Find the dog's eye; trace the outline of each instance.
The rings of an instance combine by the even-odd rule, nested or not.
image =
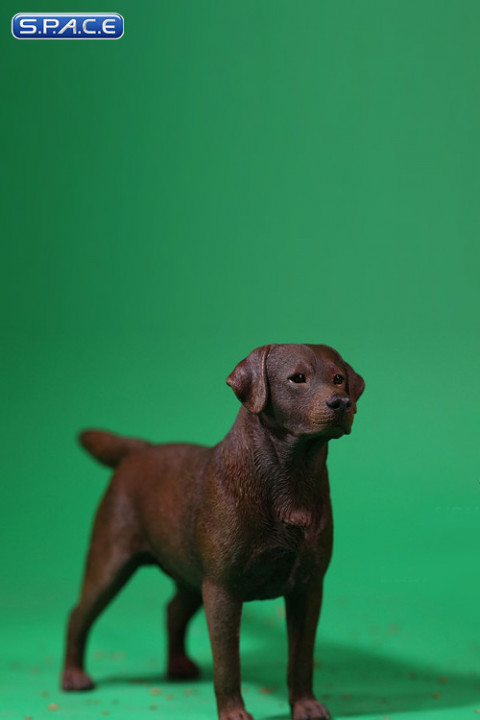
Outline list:
[[[289,380],[295,383],[304,383],[306,382],[306,378],[304,374],[302,373],[298,373],[289,377]]]
[[[337,384],[342,384],[344,381],[344,376],[343,376],[340,374],[336,374],[334,377],[334,383]]]

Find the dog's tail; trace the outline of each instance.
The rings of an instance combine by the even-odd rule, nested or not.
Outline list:
[[[152,443],[138,439],[120,436],[109,432],[98,430],[85,430],[79,434],[79,441],[83,448],[102,464],[108,467],[115,468],[123,458],[132,453],[152,446]]]

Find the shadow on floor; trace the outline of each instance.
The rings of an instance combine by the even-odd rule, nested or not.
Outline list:
[[[480,703],[480,675],[465,675],[449,672],[439,664],[425,666],[391,657],[387,653],[370,651],[356,647],[324,642],[319,645],[322,661],[316,662],[315,687],[318,698],[325,702],[333,716],[378,715],[382,717],[397,712],[413,712],[444,709]],[[244,683],[257,686],[260,692],[285,701],[287,694],[285,681],[286,653],[284,645],[277,640],[242,653],[242,679]],[[145,677],[110,677],[99,680],[99,689],[111,684],[135,683],[158,684],[166,681],[160,674],[152,674]],[[195,684],[211,683],[213,678],[211,663],[202,668],[202,676]],[[251,692],[244,697],[249,707],[253,705]],[[287,718],[286,714],[276,717]]]
[[[448,672],[439,665],[422,666],[414,661],[407,662],[380,652],[374,652],[341,644],[324,643],[320,645],[322,661],[317,663],[315,689],[318,698],[326,704],[333,716],[377,715],[382,717],[397,712],[417,712],[444,709],[480,703],[480,676]],[[285,664],[273,661],[267,673],[265,669],[265,659],[250,657],[244,659],[244,680],[255,679],[256,683],[267,683],[276,677],[272,687],[275,693],[285,696],[286,688],[281,682]],[[273,671],[278,666],[278,672]]]

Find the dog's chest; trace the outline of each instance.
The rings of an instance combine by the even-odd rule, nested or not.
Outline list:
[[[309,548],[305,530],[299,527],[290,527],[284,526],[280,532],[275,532],[260,545],[252,548],[241,564],[236,568],[235,577],[235,591],[244,600],[269,599],[284,595],[291,591],[297,583],[307,583],[318,573],[321,564],[318,555]]]

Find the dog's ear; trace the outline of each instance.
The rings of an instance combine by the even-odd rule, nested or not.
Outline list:
[[[363,378],[357,373],[353,369],[349,364],[343,361],[345,367],[347,371],[348,379],[348,383],[349,393],[353,402],[353,409],[355,413],[358,410],[356,405],[357,401],[362,394],[365,388],[365,382]]]
[[[261,412],[266,406],[268,397],[268,383],[266,371],[266,361],[271,345],[266,345],[253,350],[246,358],[239,363],[225,381],[233,390],[238,398],[250,413],[257,414]]]

